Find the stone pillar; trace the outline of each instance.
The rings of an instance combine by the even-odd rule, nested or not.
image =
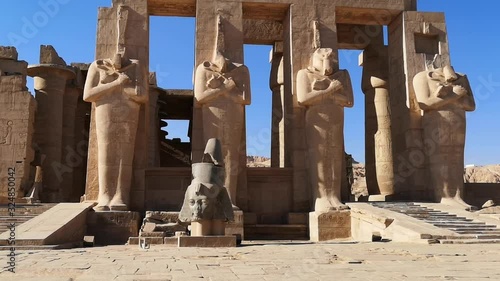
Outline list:
[[[422,115],[412,85],[413,78],[418,73],[430,67],[442,67],[446,65],[451,65],[450,60],[445,18],[443,13],[434,13],[407,11],[402,13],[389,24],[389,45],[388,49],[389,61],[389,77],[391,77],[390,90],[391,110],[393,149],[395,193],[399,196],[414,200],[429,200],[432,196],[432,191],[428,190],[426,164],[422,131]]]
[[[63,182],[63,175],[68,172],[68,168],[63,162],[63,141],[64,99],[67,81],[75,77],[75,72],[66,65],[51,46],[42,46],[40,64],[28,66],[28,74],[34,78],[34,88],[36,93],[35,97],[38,105],[35,122],[35,136],[34,140],[40,150],[42,162],[41,165],[44,172],[44,187],[41,198],[41,202],[58,202],[62,199],[60,194]]]
[[[63,120],[62,143],[62,164],[65,170],[62,176],[61,193],[61,199],[65,202],[79,202],[79,196],[74,197],[74,168],[82,163],[84,155],[80,155],[77,153],[75,139],[75,124],[77,111],[78,99],[82,97],[83,89],[83,79],[81,71],[77,68],[73,68],[76,74],[76,78],[68,81],[63,99]]]
[[[280,168],[285,167],[286,152],[285,147],[286,140],[285,137],[285,111],[286,113],[285,105],[283,65],[283,48],[282,43],[276,43],[270,55],[271,68],[270,81],[270,87],[272,91],[272,108],[271,143],[271,167]]]
[[[148,163],[149,167],[160,167],[160,148],[159,131],[161,130],[160,125],[158,102],[160,91],[157,87],[156,73],[151,72],[149,78],[150,91],[149,104],[150,110],[149,114],[150,124],[150,133],[148,142],[148,146],[149,156]]]
[[[77,161],[75,167],[73,167],[73,186],[72,190],[73,192],[71,196],[72,200],[80,199],[85,193],[86,173],[88,154],[89,131],[91,107],[91,104],[83,101],[83,89],[80,89],[78,100],[77,98],[74,126],[74,138],[75,150],[77,157],[82,161]],[[84,86],[89,65],[90,64],[72,63],[72,66],[77,68],[81,73],[81,77],[82,81],[77,83]]]
[[[376,43],[371,43],[360,56],[360,64],[363,68],[362,88],[365,95],[365,147],[366,169],[366,179],[370,200],[385,200],[385,196],[393,195],[394,187],[393,158],[392,151],[392,133],[390,104],[389,87],[388,66],[387,47]],[[375,198],[374,195],[382,195]]]
[[[100,8],[98,15],[98,25],[96,53],[96,59],[111,59],[117,51],[123,52],[123,61],[133,59],[139,60],[141,80],[146,92],[149,91],[148,79],[149,69],[149,17],[147,0],[113,0],[112,8]],[[149,102],[145,105],[141,106],[135,144],[132,181],[130,193],[130,210],[143,210],[144,206],[145,178],[145,170],[148,165],[149,110],[150,112]],[[92,109],[89,140],[89,153],[87,169],[86,187],[84,201],[97,201],[99,191],[98,178],[97,145],[95,119],[95,106],[92,104]],[[118,20],[118,9],[121,9],[121,16]]]
[[[18,199],[24,197],[25,193],[31,188],[30,173],[30,164],[34,159],[33,139],[36,102],[32,95],[28,92],[26,86],[27,64],[25,61],[19,61],[17,50],[13,47],[0,47],[0,156],[0,204],[7,204],[11,198]]]
[[[213,57],[218,38],[218,16],[220,15],[223,20],[222,24],[223,28],[222,37],[224,53],[225,57],[234,63],[240,64],[244,64],[243,47],[244,41],[243,30],[243,7],[241,2],[225,2],[214,0],[198,0],[196,6],[197,11],[196,32],[196,52],[195,65],[198,66],[204,61],[211,60]],[[236,145],[240,145],[237,186],[236,205],[244,211],[247,207],[247,180],[246,157],[246,121],[243,117],[243,125],[244,127],[240,142]],[[203,135],[203,119],[201,106],[195,99],[193,113],[192,148],[192,159],[201,159],[206,140]]]

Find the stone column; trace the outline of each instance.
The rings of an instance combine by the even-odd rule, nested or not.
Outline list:
[[[75,186],[73,185],[74,169],[82,163],[85,155],[80,155],[77,153],[75,139],[75,127],[78,99],[82,97],[83,91],[83,79],[81,71],[77,68],[73,68],[76,74],[75,79],[68,81],[63,99],[63,121],[62,144],[62,164],[64,168],[64,174],[62,175],[61,194],[61,199],[65,202],[78,202],[80,197],[74,197],[74,190]]]
[[[137,59],[140,63],[140,76],[145,92],[149,92],[148,76],[149,72],[149,17],[147,0],[113,0],[111,8],[100,8],[98,15],[98,27],[96,45],[96,59],[111,59],[117,51],[123,52],[123,60]],[[149,113],[150,109],[149,103],[141,106],[135,144],[132,181],[130,193],[130,210],[143,210],[144,206],[145,178],[145,170],[148,166],[148,137],[150,133],[149,120]],[[84,201],[97,201],[99,188],[97,152],[98,151],[95,118],[95,105],[92,106],[89,140],[89,152],[85,194]],[[118,19],[118,11],[122,12]]]
[[[38,105],[35,121],[35,142],[38,145],[42,155],[42,168],[44,172],[44,190],[41,197],[42,202],[57,202],[61,199],[59,194],[63,180],[63,176],[66,171],[62,162],[63,130],[63,117],[64,96],[67,80],[74,78],[75,72],[65,66],[54,64],[39,64],[28,67],[28,74],[34,78],[34,88],[36,93],[35,97]]]
[[[283,52],[282,43],[280,44],[275,44],[270,56],[271,64],[270,87],[272,91],[272,115],[271,138],[271,166],[276,168],[281,167],[281,168],[285,167],[285,159],[286,155],[285,146],[286,139],[285,138],[285,108],[283,61]]]
[[[393,169],[391,111],[390,106],[388,66],[387,47],[381,44],[371,43],[360,56],[360,64],[363,68],[362,88],[365,95],[365,148],[367,184],[370,200],[385,200],[385,197],[393,194],[394,188],[394,176]],[[375,198],[374,195],[383,195]]]
[[[427,181],[427,168],[424,149],[424,140],[422,132],[422,114],[416,98],[412,83],[416,74],[428,68],[436,68],[451,65],[450,60],[445,18],[443,13],[435,13],[404,11],[388,25],[389,41],[388,51],[389,61],[390,92],[394,94],[390,96],[391,104],[391,117],[393,129],[394,175],[395,192],[398,196],[413,200],[431,200],[432,191],[428,189],[429,185]]]
[[[74,168],[73,166],[73,186],[72,190],[73,194],[71,196],[72,200],[81,199],[85,192],[86,173],[88,154],[89,131],[91,107],[91,104],[83,101],[83,89],[81,89],[76,104],[76,109],[74,125],[74,141],[76,153],[80,160]],[[75,63],[70,64],[77,68],[82,73],[81,76],[82,81],[78,83],[84,86],[89,65],[90,64]]]
[[[159,112],[158,99],[160,92],[157,85],[156,73],[152,71],[149,75],[149,83],[150,87],[149,106],[150,107],[149,118],[150,122],[149,127],[150,133],[148,143],[148,149],[149,153],[148,166],[151,167],[160,167],[160,157],[159,132],[161,129],[160,125]]]

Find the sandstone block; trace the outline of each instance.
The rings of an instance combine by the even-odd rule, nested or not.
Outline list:
[[[313,212],[309,213],[309,222],[310,240],[316,242],[336,239],[351,238],[351,220],[350,211],[333,211],[325,213],[319,214]]]
[[[18,58],[18,53],[15,47],[7,46],[0,46],[0,59],[4,59],[17,60]]]

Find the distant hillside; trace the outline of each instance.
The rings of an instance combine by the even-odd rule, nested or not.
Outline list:
[[[247,156],[247,167],[271,167],[271,159],[266,157],[258,156]]]
[[[490,165],[486,166],[469,167],[465,168],[464,177],[464,182],[469,183],[500,183],[500,165]]]

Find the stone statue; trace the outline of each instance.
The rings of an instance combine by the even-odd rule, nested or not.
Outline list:
[[[464,202],[462,198],[463,192],[464,151],[466,126],[465,112],[475,110],[475,103],[472,91],[466,75],[456,73],[450,65],[445,67],[419,73],[414,77],[413,84],[418,103],[423,112],[422,123],[425,147],[429,170],[430,182],[437,200],[444,204],[472,210],[472,206]]]
[[[180,221],[192,223],[192,236],[213,235],[224,235],[225,221],[231,221],[235,218],[231,202],[227,191],[224,185],[224,169],[222,159],[222,154],[220,142],[216,139],[210,139],[207,144],[204,154],[202,163],[192,164],[192,171],[193,179],[185,194],[184,202],[179,217]],[[200,225],[199,233],[193,235],[193,225]]]
[[[244,128],[245,128],[245,113],[244,106],[251,104],[250,78],[248,68],[244,65],[232,62],[225,58],[221,52],[216,51],[212,61],[206,61],[197,67],[195,75],[195,79],[194,92],[197,103],[202,107],[203,129],[203,134],[205,141],[215,137],[220,140],[222,147],[222,153],[224,157],[226,178],[224,185],[228,190],[233,206],[236,210],[236,196],[241,146],[245,144],[241,142]]]
[[[337,70],[333,50],[329,48],[317,48],[312,56],[309,68],[300,70],[297,77],[297,99],[299,104],[306,107],[306,139],[309,150],[309,174],[315,200],[314,212],[321,213],[336,210],[347,209],[348,207],[341,203],[341,182],[346,173],[343,169],[344,149],[343,131],[344,123],[344,107],[353,107],[353,93],[349,73],[345,70]]]
[[[147,101],[147,95],[142,86],[138,60],[128,60],[126,65],[122,65],[123,58],[120,54],[116,54],[113,59],[98,60],[92,63],[89,69],[84,92],[84,101],[95,103],[95,117],[98,152],[98,167],[99,189],[98,204],[94,209],[98,211],[119,211],[128,210],[128,204],[133,172],[133,162],[135,142],[139,118],[140,106]]]

